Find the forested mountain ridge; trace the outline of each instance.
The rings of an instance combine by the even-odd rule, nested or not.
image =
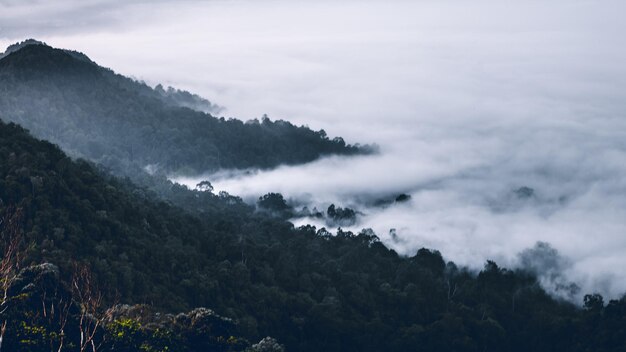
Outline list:
[[[218,107],[195,95],[174,89],[152,88],[97,65],[82,53],[58,49],[34,42],[18,45],[0,60],[0,111],[3,119],[15,122],[27,128],[36,136],[57,144],[73,156],[84,157],[117,171],[122,171],[131,166],[149,167],[168,173],[196,174],[223,168],[269,168],[284,164],[296,164],[312,161],[322,156],[336,154],[350,155],[371,152],[372,148],[347,145],[341,138],[329,139],[323,131],[313,131],[303,126],[297,127],[286,121],[254,120],[245,123],[235,119],[217,118],[191,108],[207,111]]]
[[[58,265],[60,281],[69,282],[75,261],[90,267],[108,302],[145,303],[174,312],[201,306],[212,308],[220,315],[235,318],[240,334],[254,341],[266,335],[276,336],[292,351],[531,351],[624,351],[626,347],[626,298],[605,303],[598,295],[586,295],[583,309],[554,299],[543,290],[531,274],[501,268],[489,261],[481,273],[473,273],[444,261],[438,252],[424,249],[409,257],[402,257],[385,247],[370,230],[357,234],[341,231],[335,236],[313,227],[294,228],[291,224],[259,215],[235,198],[204,191],[192,191],[209,202],[228,203],[233,207],[216,207],[197,217],[155,199],[148,191],[102,173],[86,162],[71,160],[54,145],[33,139],[18,125],[0,123],[0,206],[2,241],[19,232],[23,235],[24,264],[30,268],[19,277],[25,277],[43,263]],[[20,350],[49,351],[51,335],[44,319],[30,320],[44,315],[39,299],[44,291],[33,291],[33,285],[25,285],[10,299],[11,315],[0,316],[9,321],[5,343]],[[135,351],[143,344],[162,347],[162,337],[137,332],[147,322],[138,315],[104,325],[103,336],[124,336],[114,350]],[[178,342],[202,341],[219,346],[201,350],[183,344],[170,351],[233,350],[245,347],[211,329],[203,328],[194,335],[175,326],[173,331],[184,331]],[[219,316],[209,314],[210,322],[221,322]],[[78,349],[68,344],[67,351]]]

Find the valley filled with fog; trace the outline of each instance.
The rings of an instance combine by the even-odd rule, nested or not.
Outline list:
[[[523,2],[478,1],[358,2],[220,1],[178,4],[131,2],[115,11],[90,12],[80,33],[42,26],[38,38],[54,45],[88,52],[93,60],[153,85],[160,82],[190,90],[226,108],[221,114],[249,120],[264,115],[324,130],[331,136],[341,136],[349,143],[377,143],[379,154],[355,157],[331,157],[300,166],[200,175],[172,175],[173,179],[192,187],[206,179],[219,191],[224,190],[252,203],[267,192],[280,192],[293,206],[326,209],[331,203],[361,212],[349,230],[372,228],[386,245],[408,256],[423,247],[440,250],[445,259],[477,269],[489,258],[509,267],[528,265],[528,258],[536,255],[546,288],[568,297],[562,288],[573,281],[583,289],[579,293],[596,292],[615,298],[626,290],[626,158],[626,47],[621,36],[626,27],[620,16],[626,6],[613,0],[610,7],[587,1]],[[0,48],[14,42],[9,33],[19,24],[1,16],[6,39],[0,40]],[[293,218],[293,223],[330,227],[325,222],[311,218]],[[408,202],[374,205],[379,200],[392,199],[400,194],[410,195]],[[80,6],[71,12],[58,10],[58,22],[80,13]],[[47,16],[45,5],[39,5],[41,16]],[[189,26],[205,29],[190,34]],[[99,2],[86,2],[92,8]]]

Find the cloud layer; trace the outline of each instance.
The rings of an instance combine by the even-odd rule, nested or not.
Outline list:
[[[548,243],[563,259],[558,266],[560,282],[577,282],[584,292],[599,291],[614,298],[626,291],[626,152],[626,49],[622,38],[626,25],[621,18],[626,9],[623,1],[558,0],[554,1],[309,1],[201,1],[144,3],[112,1],[8,2],[0,0],[0,46],[32,36],[54,45],[84,51],[97,62],[151,83],[165,83],[196,92],[228,108],[227,115],[245,119],[267,115],[325,129],[330,136],[341,135],[351,142],[380,143],[381,155],[350,159],[330,158],[307,165],[229,177],[208,176],[216,187],[252,200],[264,193],[277,191],[297,202],[324,206],[331,202],[360,208],[365,214],[354,228],[372,227],[388,246],[408,255],[423,246],[439,249],[447,259],[478,268],[489,258],[506,265],[523,265],[531,247],[545,254],[551,251],[535,246],[538,241]],[[369,206],[371,200],[399,193],[411,193],[411,201],[382,209]],[[520,197],[514,192],[524,186],[534,189],[531,197]],[[393,227],[398,237],[388,234]]]

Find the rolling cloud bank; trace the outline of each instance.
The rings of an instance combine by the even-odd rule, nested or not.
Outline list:
[[[382,148],[380,154],[354,158],[331,157],[306,165],[269,170],[175,178],[191,187],[207,178],[215,187],[253,202],[267,192],[280,192],[294,204],[324,209],[332,203],[357,209],[363,213],[349,230],[372,228],[386,245],[409,256],[422,246],[440,250],[446,259],[478,269],[488,258],[510,267],[522,266],[541,273],[544,286],[560,295],[580,301],[578,293],[599,292],[613,298],[626,292],[626,79],[626,47],[621,36],[626,26],[620,17],[626,5],[616,1],[557,1],[528,1],[305,2],[295,1],[226,2],[222,1],[147,4],[140,1],[122,5],[115,1],[95,1],[77,9],[58,3],[52,10],[39,2],[40,11],[23,12],[19,2],[0,1],[0,47],[32,35],[53,45],[84,51],[97,62],[151,83],[161,82],[194,91],[227,108],[227,115],[247,119],[267,113],[271,118],[281,118],[343,136],[348,142],[377,143]],[[405,192],[410,200],[382,207],[373,203]],[[316,219],[297,218],[294,223],[327,226]],[[30,16],[26,22],[14,20],[18,16]],[[47,14],[54,9],[54,22]]]

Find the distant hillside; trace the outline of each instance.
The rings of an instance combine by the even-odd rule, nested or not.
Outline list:
[[[108,324],[102,334],[109,337],[102,351],[136,351],[146,343],[145,351],[164,351],[164,344],[183,343],[188,347],[167,348],[172,351],[237,351],[246,344],[228,334],[235,333],[254,341],[268,335],[277,337],[291,351],[524,351],[624,351],[626,336],[626,297],[605,303],[600,295],[586,295],[583,309],[551,298],[531,274],[508,270],[488,261],[481,273],[473,273],[443,260],[439,252],[421,249],[412,257],[402,257],[385,247],[370,230],[357,234],[340,231],[336,236],[310,226],[294,229],[291,224],[262,216],[233,196],[205,191],[180,191],[208,205],[197,217],[158,200],[145,190],[103,174],[84,161],[73,161],[54,145],[31,138],[21,127],[0,122],[0,246],[6,259],[7,239],[18,232],[23,234],[22,248],[27,251],[22,264],[30,266],[20,275],[22,282],[9,292],[8,309],[0,318],[9,321],[5,344],[12,351],[47,351],[59,341],[57,316],[52,316],[50,302],[68,287],[74,261],[88,264],[105,296],[107,302],[144,303],[171,311],[179,311],[198,306],[213,308],[217,315],[204,310],[170,319],[168,330],[155,330],[154,320],[168,320],[148,313],[139,314],[125,308],[127,318]],[[64,351],[79,351],[68,342],[77,336],[78,303],[66,328],[68,343]],[[235,318],[236,327],[219,316]],[[281,351],[259,347],[248,351]],[[64,284],[54,289],[58,277]]]
[[[214,111],[220,108],[195,94],[159,86],[154,89],[97,65],[82,53],[57,49],[33,41],[14,45],[0,61],[0,118],[18,123],[27,128],[36,136],[57,144],[72,155],[86,158],[118,171],[123,171],[132,166],[148,167],[168,173],[196,174],[221,168],[269,168],[284,164],[297,164],[311,161],[325,155],[350,155],[369,152],[369,148],[347,145],[341,138],[329,139],[323,131],[313,131],[305,127],[297,127],[286,121],[254,120],[246,123],[235,119],[216,118],[202,111]]]

